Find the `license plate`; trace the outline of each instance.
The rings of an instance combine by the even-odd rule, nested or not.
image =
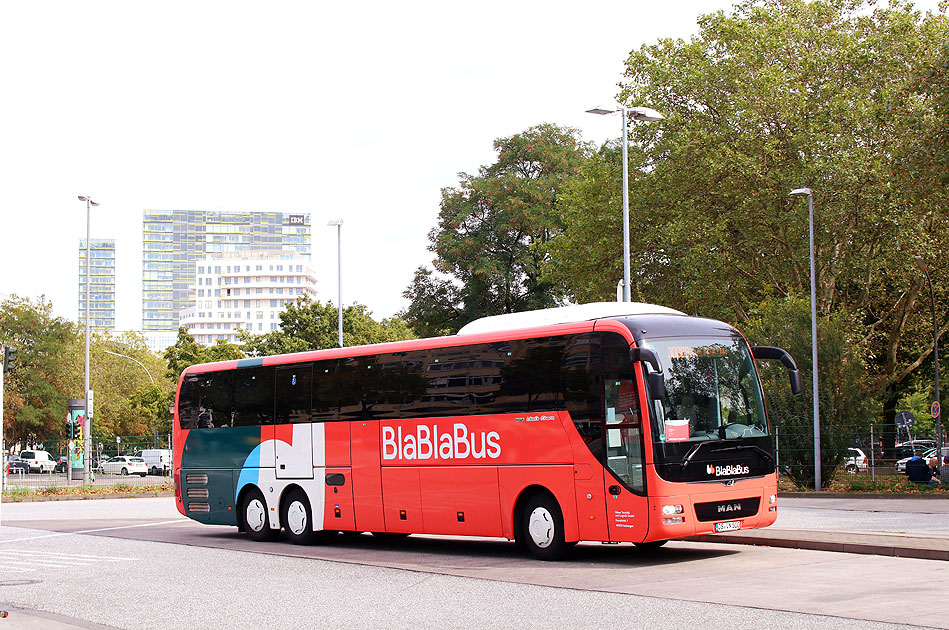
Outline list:
[[[722,522],[714,524],[714,532],[720,532],[735,531],[740,530],[741,521],[737,521]]]

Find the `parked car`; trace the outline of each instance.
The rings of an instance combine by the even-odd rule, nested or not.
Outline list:
[[[33,450],[31,451],[21,451],[19,457],[28,463],[30,472],[49,473],[53,471],[55,467],[55,462],[48,452],[40,450]]]
[[[69,461],[68,457],[62,456],[57,458],[54,469],[54,472],[68,472],[69,466]]]
[[[5,467],[7,474],[23,474],[29,472],[29,464],[15,455],[9,455],[6,460]]]
[[[149,474],[156,475],[167,475],[171,473],[172,457],[172,451],[169,449],[145,449],[135,454],[143,459],[148,467]]]
[[[866,472],[868,469],[868,459],[865,453],[860,448],[848,448],[848,456],[844,463],[847,472],[853,474],[859,472]]]
[[[100,464],[99,468],[101,473],[108,474],[119,474],[124,475],[137,474],[143,477],[147,475],[148,470],[144,459],[138,457],[118,456]]]
[[[911,457],[916,450],[921,450],[926,451],[936,447],[936,441],[931,439],[918,439],[901,442],[895,445],[895,449],[903,454],[899,457]]]
[[[912,455],[903,458],[897,461],[895,467],[896,472],[900,474],[905,474],[906,470],[906,464],[912,456]],[[923,453],[922,458],[928,462],[932,458],[936,457],[936,448],[932,448]],[[949,457],[949,445],[942,448],[942,452],[944,463],[949,463],[945,460]]]

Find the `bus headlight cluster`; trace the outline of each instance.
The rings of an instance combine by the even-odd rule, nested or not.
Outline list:
[[[769,502],[770,506],[769,508],[769,512],[776,512],[777,508],[776,504],[777,502],[777,494],[773,494],[769,496]]]
[[[663,505],[661,511],[663,516],[668,518],[662,518],[663,525],[680,524],[685,522],[684,516],[676,516],[684,513],[684,507],[680,504],[675,504],[673,505]]]

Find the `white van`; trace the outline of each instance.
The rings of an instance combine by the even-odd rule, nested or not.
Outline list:
[[[53,472],[56,463],[48,452],[40,450],[34,450],[30,451],[21,451],[19,457],[28,464],[30,472],[47,473]]]
[[[169,449],[145,449],[138,452],[136,456],[143,458],[148,468],[149,474],[156,475],[166,475],[170,474],[172,467],[172,451]]]

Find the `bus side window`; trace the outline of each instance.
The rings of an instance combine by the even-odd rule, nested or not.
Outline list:
[[[216,428],[232,426],[232,371],[207,373],[203,375],[200,384],[200,404],[198,418],[198,428]]]
[[[297,365],[276,368],[275,419],[275,424],[285,424],[311,421],[311,395],[313,364],[297,364]]]
[[[338,365],[339,415],[339,420],[350,420],[371,419],[371,411],[364,403],[365,379],[371,378],[372,366],[374,357],[355,357],[341,360]]]
[[[596,458],[601,461],[604,455],[603,432],[603,414],[600,401],[600,390],[602,386],[596,382],[591,353],[599,353],[599,335],[590,333],[572,336],[564,349],[561,378],[565,406],[580,436]]]
[[[337,419],[338,403],[338,360],[318,361],[313,366],[312,409],[312,418],[314,422],[320,422],[333,421]]]
[[[233,426],[254,426],[273,424],[274,395],[274,367],[254,367],[237,369],[234,378],[234,401]]]
[[[178,415],[180,428],[185,430],[197,428],[200,403],[199,377],[196,376],[192,377],[186,377],[182,384],[178,402]]]

